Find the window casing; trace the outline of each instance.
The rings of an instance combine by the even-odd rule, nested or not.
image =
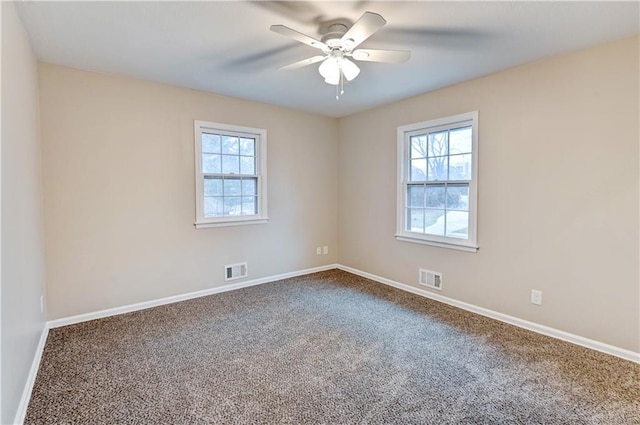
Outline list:
[[[418,243],[473,252],[477,252],[477,174],[478,136],[477,131],[478,111],[470,113],[398,127],[398,180],[397,225],[396,240]]]
[[[196,228],[200,228],[262,223],[267,222],[266,157],[267,130],[203,121],[195,121],[195,152]]]

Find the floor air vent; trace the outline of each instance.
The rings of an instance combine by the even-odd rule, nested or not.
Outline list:
[[[442,274],[440,273],[424,269],[419,269],[419,284],[435,289],[440,290],[442,289]]]
[[[243,263],[239,263],[225,266],[225,281],[233,280],[242,278],[247,277],[248,273],[247,262]]]

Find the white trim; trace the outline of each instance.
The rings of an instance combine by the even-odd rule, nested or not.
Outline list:
[[[268,222],[267,177],[267,130],[258,128],[212,122],[198,120],[194,120],[195,180],[196,204],[196,219],[194,224],[196,229],[253,224],[263,224]],[[255,175],[250,176],[257,179],[257,203],[258,213],[254,215],[240,216],[204,217],[204,192],[202,164],[202,133],[207,130],[244,137],[251,137],[256,140],[255,149],[256,166]],[[232,175],[222,174],[226,176]]]
[[[477,219],[478,213],[477,202],[478,180],[478,110],[466,113],[397,127],[397,195],[396,226],[396,239],[406,242],[422,244],[470,252],[477,252]],[[415,134],[420,134],[439,129],[449,129],[464,123],[472,126],[471,178],[468,182],[469,186],[469,204],[468,211],[469,217],[468,238],[462,239],[448,236],[414,232],[406,230],[406,210],[407,186],[409,182],[409,172],[407,168],[410,148],[410,137]],[[440,182],[429,182],[427,183],[456,183],[450,180],[444,180]]]
[[[453,244],[449,243],[432,241],[419,238],[415,238],[396,234],[395,236],[396,240],[407,242],[415,243],[432,246],[457,250],[476,253],[480,247],[463,244]]]
[[[337,264],[333,264],[260,278],[232,284],[225,285],[194,292],[167,297],[119,307],[52,320],[47,322],[48,328],[55,328],[83,322],[122,314],[186,300],[258,285],[317,272],[338,268]]]
[[[267,217],[260,219],[240,219],[225,221],[221,221],[212,223],[202,222],[197,222],[193,224],[197,229],[219,227],[223,227],[244,225],[261,224],[267,223],[269,219]]]
[[[28,406],[35,381],[42,357],[49,329],[46,322],[41,332],[41,334],[34,356],[32,364],[25,385],[22,396],[20,400],[14,421],[15,424],[23,424],[25,419]]]
[[[336,266],[341,270],[370,279],[383,284],[450,305],[531,331],[595,350],[627,360],[640,364],[640,353],[635,352],[563,331],[525,320],[454,299],[382,277],[343,265]]]

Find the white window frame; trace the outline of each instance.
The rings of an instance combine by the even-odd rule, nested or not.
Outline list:
[[[267,206],[267,131],[263,129],[211,122],[195,120],[194,125],[195,151],[195,181],[196,203],[196,220],[194,224],[197,229],[215,227],[268,223]],[[236,135],[242,137],[250,137],[255,139],[256,161],[256,170],[257,182],[256,186],[257,194],[257,207],[258,213],[254,215],[214,217],[204,217],[204,175],[202,167],[202,133],[217,133],[222,133],[226,135]],[[232,177],[236,174],[227,174]]]
[[[400,241],[416,243],[471,252],[477,252],[478,248],[477,241],[477,194],[478,172],[478,110],[467,113],[398,127],[397,138],[398,183],[397,190],[397,220],[396,239]],[[421,134],[439,129],[452,129],[467,123],[472,126],[472,147],[471,180],[469,184],[469,218],[468,239],[465,239],[408,231],[406,225],[407,216],[406,212],[407,190],[409,182],[409,149],[410,137],[417,134]]]

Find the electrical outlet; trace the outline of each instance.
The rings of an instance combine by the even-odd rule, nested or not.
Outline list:
[[[316,250],[316,255],[322,255],[322,247],[317,247]]]
[[[532,289],[531,292],[531,298],[530,302],[533,304],[538,305],[542,305],[542,291]]]
[[[323,255],[327,255],[329,253],[329,249],[328,246],[324,246],[323,249]]]

